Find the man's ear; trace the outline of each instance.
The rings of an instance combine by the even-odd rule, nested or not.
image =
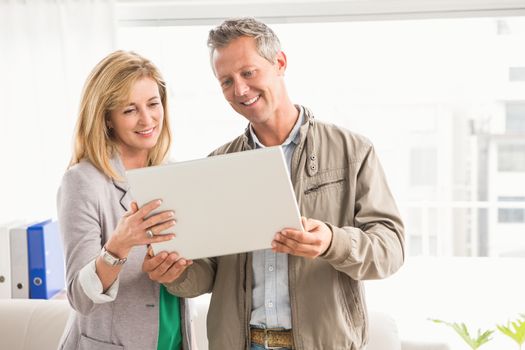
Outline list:
[[[283,51],[279,51],[276,57],[276,62],[278,70],[280,74],[280,75],[284,75],[285,70],[286,72],[287,64],[287,58],[284,52]]]

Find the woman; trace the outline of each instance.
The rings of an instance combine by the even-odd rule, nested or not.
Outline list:
[[[168,293],[164,286],[150,280],[141,268],[148,244],[172,239],[174,235],[154,235],[174,226],[173,213],[169,211],[147,216],[160,205],[160,201],[153,201],[139,209],[132,199],[125,177],[125,170],[161,164],[166,157],[171,141],[167,105],[166,87],[158,70],[151,62],[132,52],[117,51],[104,58],[92,71],[84,87],[76,129],[73,156],[58,193],[58,216],[65,249],[68,300],[77,313],[63,337],[61,349],[138,349],[167,349],[171,350],[190,349],[189,311],[184,301]],[[184,266],[192,261],[181,261]]]

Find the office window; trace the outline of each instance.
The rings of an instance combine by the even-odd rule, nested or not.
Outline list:
[[[525,67],[509,67],[509,80],[512,81],[521,82],[525,81]]]
[[[506,21],[503,31],[501,19],[487,18],[423,19],[404,21],[396,20],[316,23],[275,23],[271,25],[279,37],[288,62],[285,80],[292,102],[309,106],[318,120],[336,124],[368,137],[377,150],[392,191],[405,217],[410,255],[489,255],[497,249],[499,215],[498,208],[484,197],[495,185],[492,174],[500,172],[525,173],[525,138],[523,134],[523,104],[506,103],[501,101],[525,101],[525,89],[516,89],[521,71],[509,67],[525,67],[525,24],[525,17],[514,17]],[[206,41],[210,25],[193,25],[123,26],[118,29],[119,48],[135,50],[152,59],[165,75],[170,95],[170,112],[174,137],[173,158],[183,160],[204,157],[212,150],[239,135],[246,126],[246,120],[234,112],[225,100],[211,69]],[[497,152],[488,152],[502,133],[512,133],[513,144],[497,146]],[[502,182],[521,189],[524,181],[518,176]]]
[[[525,172],[525,143],[523,144],[502,144],[498,145],[498,171],[517,172]]]
[[[410,151],[410,184],[413,186],[436,186],[437,168],[437,151],[434,149],[417,148]]]
[[[525,223],[525,208],[500,208],[498,211],[498,223]],[[503,202],[525,202],[525,197],[510,197],[502,196],[497,199]]]
[[[525,134],[525,102],[516,102],[512,103],[506,103],[506,132],[510,134],[519,134],[517,133]]]

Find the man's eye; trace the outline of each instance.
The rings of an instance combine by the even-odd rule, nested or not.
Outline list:
[[[252,71],[247,71],[243,73],[244,77],[248,78],[253,76],[254,72]]]
[[[221,84],[222,87],[226,87],[230,86],[232,82],[231,79],[226,79],[228,80],[224,80]]]

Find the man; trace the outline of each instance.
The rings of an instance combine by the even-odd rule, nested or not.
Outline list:
[[[207,323],[210,350],[277,348],[305,350],[363,349],[367,339],[367,314],[361,280],[385,278],[399,269],[404,260],[404,239],[402,222],[374,149],[368,140],[343,129],[317,121],[306,107],[293,104],[288,96],[284,80],[287,60],[273,31],[264,24],[251,18],[226,20],[210,32],[208,41],[213,69],[226,99],[234,110],[250,121],[246,132],[231,142],[214,151],[215,155],[282,144],[303,221],[304,231],[284,229],[276,234],[270,250],[198,260],[191,264],[173,254],[164,261],[162,256],[145,260],[144,269],[152,279],[165,283],[169,291],[181,297],[192,297],[212,291]]]

